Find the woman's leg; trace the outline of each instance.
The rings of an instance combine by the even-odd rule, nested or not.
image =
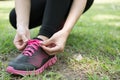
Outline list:
[[[62,28],[65,21],[69,12],[71,5],[73,0],[31,0],[31,6],[30,21],[29,27],[30,29],[38,26],[41,25],[42,22],[42,26],[39,32],[39,35],[45,36],[49,38],[50,37],[56,32],[60,30]],[[13,9],[10,14],[10,22],[15,29],[16,27],[16,16],[15,9]],[[88,0],[84,12],[88,10],[92,4],[94,0]]]
[[[41,25],[44,11],[45,6],[46,2],[46,0],[31,0],[31,7],[30,18],[30,22],[29,27],[30,29],[38,26]],[[9,20],[10,22],[13,27],[16,28],[16,14],[15,9],[12,9],[11,13],[10,11]]]
[[[58,31],[62,28],[65,21],[69,12],[70,8],[72,4],[73,0],[47,0],[44,14],[42,24],[42,26],[39,32],[39,36],[41,39],[41,36],[46,36],[44,37],[50,38],[54,33]],[[86,12],[91,6],[94,0],[87,0],[87,2],[84,12]]]
[[[87,0],[86,6],[83,12],[83,13],[87,11],[92,5],[94,1],[95,0]]]
[[[47,0],[44,14],[42,24],[42,26],[39,32],[39,35],[45,36],[49,38],[56,32],[60,30],[63,26],[63,22],[64,23],[68,13],[73,0]]]

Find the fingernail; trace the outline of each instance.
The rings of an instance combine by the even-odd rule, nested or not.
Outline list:
[[[43,41],[40,41],[40,45],[43,45]]]

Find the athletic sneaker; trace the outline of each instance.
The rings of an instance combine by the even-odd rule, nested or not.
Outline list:
[[[32,39],[34,40],[29,40],[27,45],[23,52],[16,58],[8,64],[7,71],[8,72],[12,74],[21,75],[23,76],[28,75],[36,75],[43,72],[44,70],[55,63],[56,63],[57,59],[58,58],[54,55],[51,56],[46,53],[40,46],[41,40],[37,39]]]

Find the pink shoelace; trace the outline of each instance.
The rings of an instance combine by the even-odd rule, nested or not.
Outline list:
[[[29,40],[28,43],[27,47],[24,49],[23,54],[27,56],[32,56],[34,54],[35,50],[38,50],[39,45],[40,47],[41,41],[36,39],[35,39],[33,40]]]

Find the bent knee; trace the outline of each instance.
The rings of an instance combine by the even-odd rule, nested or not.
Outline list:
[[[12,9],[9,15],[9,21],[12,26],[16,29],[17,28],[16,25],[16,14],[15,9]]]

